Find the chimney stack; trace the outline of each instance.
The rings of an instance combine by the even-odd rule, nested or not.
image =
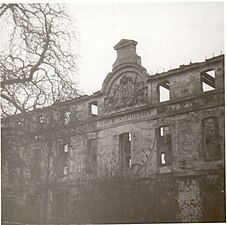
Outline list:
[[[114,64],[113,65],[113,70],[119,66],[123,64],[131,63],[136,64],[140,66],[141,66],[141,57],[137,55],[136,50],[136,48],[137,42],[133,40],[123,39],[118,43],[118,44],[114,46],[114,48],[117,52],[117,58]]]

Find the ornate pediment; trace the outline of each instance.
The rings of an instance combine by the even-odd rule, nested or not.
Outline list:
[[[119,76],[112,84],[110,88],[104,103],[105,111],[108,112],[119,109],[120,108],[128,107],[132,107],[136,105],[140,105],[147,102],[147,90],[142,79],[137,73],[133,72],[125,72]]]

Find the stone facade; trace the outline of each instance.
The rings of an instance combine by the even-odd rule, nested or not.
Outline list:
[[[224,105],[224,56],[222,55],[208,59],[204,62],[192,63],[159,74],[149,75],[145,68],[141,65],[141,59],[136,52],[137,41],[123,39],[114,48],[117,52],[117,58],[111,71],[104,80],[101,90],[90,96],[82,96],[76,99],[56,104],[55,106],[31,112],[25,118],[19,115],[6,119],[2,122],[2,145],[3,149],[2,170],[2,187],[3,221],[26,221],[27,223],[45,218],[49,221],[93,223],[150,222],[210,222],[225,221],[225,192]],[[122,213],[126,210],[122,217],[117,210],[113,210],[116,197],[111,198],[102,185],[104,181],[109,192],[116,190],[119,195],[118,207]],[[122,198],[119,190],[129,190],[138,186],[132,197],[128,197],[125,202],[119,203]],[[139,200],[133,203],[133,216],[129,217],[127,201],[132,200],[137,195]],[[82,196],[94,194],[88,205]],[[108,219],[103,217],[97,207],[101,208],[105,205],[104,209]],[[161,87],[165,89],[165,101],[161,100],[162,91]],[[142,201],[145,206],[142,210],[139,205]],[[85,213],[88,209],[94,203],[93,207],[89,212]],[[20,216],[14,211],[20,208]],[[88,191],[84,195],[81,189]],[[141,192],[147,195],[142,197]]]

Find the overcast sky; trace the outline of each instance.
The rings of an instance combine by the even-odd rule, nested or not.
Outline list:
[[[80,43],[80,51],[79,74],[77,78],[80,84],[79,87],[86,93],[91,94],[96,91],[101,89],[102,83],[106,76],[112,69],[112,65],[116,58],[116,51],[112,48],[122,39],[132,39],[138,42],[137,49],[137,53],[142,57],[142,64],[150,74],[163,71],[163,67],[167,72],[170,68],[175,68],[182,64],[187,64],[190,62],[203,61],[206,55],[207,58],[217,55],[224,51],[224,8],[223,3],[212,2],[204,3],[129,3],[112,3],[78,3],[69,5],[70,10],[74,18]]]

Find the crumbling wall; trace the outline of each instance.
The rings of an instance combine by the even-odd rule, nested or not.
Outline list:
[[[218,222],[225,220],[224,171],[225,164],[224,139],[224,77],[223,56],[214,57],[202,63],[195,63],[181,66],[176,69],[150,76],[142,66],[140,58],[136,53],[136,41],[122,39],[115,47],[118,56],[113,68],[104,81],[101,91],[90,96],[83,96],[77,99],[60,103],[54,107],[36,111],[29,113],[29,119],[21,121],[22,116],[18,115],[6,121],[6,126],[12,127],[11,142],[4,142],[3,159],[3,173],[9,173],[3,175],[4,193],[3,213],[4,221],[10,221],[10,215],[15,221],[28,223],[30,218],[34,218],[34,222],[41,221],[57,223],[113,223],[186,222]],[[215,80],[210,78],[216,90],[203,92],[201,81],[201,73],[211,69],[215,71]],[[160,103],[158,85],[164,83],[170,93],[170,99]],[[14,164],[7,159],[7,149],[14,151],[18,164]],[[123,167],[122,160],[126,157],[122,153],[121,146],[126,146],[130,153],[127,157],[127,167]],[[91,102],[98,104],[98,115],[91,115]],[[11,183],[10,169],[18,175],[15,182]],[[96,166],[88,171],[87,166],[91,158]],[[91,149],[98,152],[93,154],[93,158],[87,156]],[[220,147],[220,155],[214,158],[215,150]],[[38,118],[44,113],[45,117],[41,123]],[[127,138],[126,145],[120,143]],[[12,215],[7,214],[12,207]],[[22,134],[24,125],[27,131]],[[89,143],[93,143],[90,150]],[[207,153],[212,150],[211,154]]]
[[[157,168],[156,159],[157,156],[155,132],[155,121],[151,121],[149,122],[145,121],[145,122],[134,123],[115,127],[99,131],[97,136],[98,140],[98,148],[99,150],[98,163],[100,166],[100,171],[102,174],[102,170],[108,169],[113,170],[119,170],[120,165],[119,138],[120,134],[128,132],[132,134],[132,140],[131,151],[132,153],[131,166],[135,174],[144,176],[152,173],[156,173]]]
[[[200,192],[198,180],[191,177],[187,178],[178,179],[178,200],[180,211],[179,215],[178,216],[178,220],[182,222],[199,222],[201,219],[201,213],[202,215]]]
[[[149,84],[151,85],[151,89],[152,103],[153,104],[159,103],[159,96],[158,85],[165,81],[169,81],[170,100],[175,100],[180,99],[186,97],[190,97],[197,94],[203,93],[202,89],[200,73],[204,71],[211,70],[215,70],[215,90],[224,90],[224,77],[223,58],[212,58],[207,61],[202,63],[198,63],[197,65],[193,64],[186,65],[180,66],[180,68],[168,71],[168,72],[151,76]]]

